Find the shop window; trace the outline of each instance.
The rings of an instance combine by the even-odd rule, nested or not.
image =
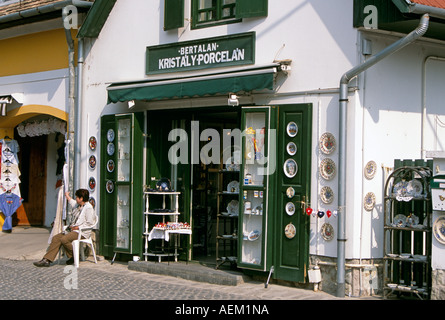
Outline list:
[[[241,22],[242,18],[259,17],[267,16],[268,6],[268,0],[191,0],[191,29],[230,23]],[[184,0],[165,0],[164,17],[164,30],[169,30],[184,27]]]

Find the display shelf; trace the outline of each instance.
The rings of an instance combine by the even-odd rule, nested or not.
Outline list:
[[[428,298],[431,290],[431,213],[430,180],[432,173],[430,168],[422,166],[403,166],[396,169],[389,175],[385,184],[384,209],[384,251],[383,290],[384,298],[391,294],[403,295],[411,294],[420,299]]]
[[[161,262],[161,258],[173,256],[176,263],[178,255],[178,239],[181,234],[191,235],[193,231],[188,227],[179,227],[178,216],[180,215],[179,208],[179,198],[180,192],[168,191],[146,190],[144,192],[145,204],[144,216],[145,216],[144,230],[143,235],[145,239],[145,249],[143,254],[146,262],[150,256],[157,257],[159,262]],[[150,197],[154,196],[162,196],[162,207],[157,209],[150,209]],[[150,229],[149,220],[149,216],[162,216],[161,228],[156,225]],[[160,250],[149,251],[149,242],[153,240],[162,240],[161,245],[156,249]],[[174,251],[170,253],[171,247],[170,235],[176,235],[174,242]],[[165,220],[167,216],[172,216],[175,221],[167,222]],[[170,205],[167,205],[167,198],[170,198]],[[164,241],[170,242],[166,248]]]
[[[237,260],[237,246],[238,236],[237,231],[239,212],[239,170],[233,169],[219,169],[218,174],[217,211],[216,222],[216,270],[223,264],[228,263],[232,266],[236,266]],[[232,168],[233,164],[229,164],[224,166]]]

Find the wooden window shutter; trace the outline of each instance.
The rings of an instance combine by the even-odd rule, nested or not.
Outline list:
[[[169,30],[184,27],[184,0],[164,0],[164,30]]]
[[[241,18],[262,17],[267,16],[268,12],[268,0],[236,0],[236,18]]]

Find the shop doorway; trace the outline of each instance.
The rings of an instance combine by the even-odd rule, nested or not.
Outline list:
[[[46,180],[47,174],[46,169],[48,136],[44,135],[35,137],[27,137],[23,138],[16,134],[15,136],[20,148],[20,152],[18,152],[19,163],[19,167],[21,174],[20,192],[23,199],[23,206],[24,210],[18,210],[13,221],[13,225],[26,226],[39,226],[44,225],[46,192]]]
[[[204,163],[199,159],[193,159],[191,150],[195,148],[200,151],[202,147],[209,143],[209,139],[200,140],[205,136],[205,129],[215,130],[221,138],[224,129],[230,129],[239,128],[240,118],[240,113],[239,109],[224,107],[216,108],[203,108],[191,110],[159,111],[149,111],[147,115],[148,138],[147,143],[147,184],[153,184],[158,178],[165,177],[170,178],[172,184],[176,190],[181,192],[179,209],[182,221],[190,221],[193,229],[191,237],[181,237],[181,248],[189,248],[188,258],[210,265],[216,265],[216,235],[217,195],[220,188],[218,181],[218,173],[222,166],[221,160],[217,163]],[[167,139],[171,129],[182,129],[187,133],[188,141],[188,163],[181,163],[175,166],[171,165],[168,156],[170,147],[175,143]],[[222,144],[220,150],[220,156],[223,156]],[[180,259],[186,259],[185,253]],[[150,221],[151,226],[156,221]],[[194,126],[192,130],[192,121]]]

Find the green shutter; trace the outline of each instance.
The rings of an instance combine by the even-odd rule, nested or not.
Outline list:
[[[259,17],[263,17],[267,16],[268,12],[268,0],[237,0],[236,3],[236,18],[244,18]]]
[[[164,30],[169,30],[179,28],[184,26],[184,0],[164,0]]]

